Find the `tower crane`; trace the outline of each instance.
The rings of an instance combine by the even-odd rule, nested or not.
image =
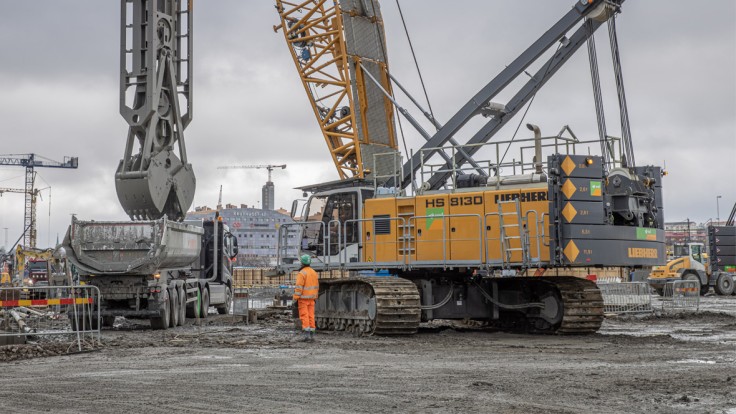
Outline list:
[[[274,197],[275,191],[272,179],[272,171],[278,168],[283,169],[287,168],[285,163],[280,165],[252,165],[230,166],[221,166],[217,169],[267,169],[268,173],[268,180],[262,188],[262,209],[267,210],[274,210]]]
[[[272,182],[272,171],[277,168],[286,169],[286,164],[281,165],[252,165],[230,166],[221,166],[217,168],[220,169],[267,169],[268,173],[268,182]]]
[[[60,162],[49,159],[36,154],[16,154],[0,155],[0,165],[5,165],[25,167],[26,172],[25,177],[25,190],[2,189],[7,192],[20,192],[25,193],[24,226],[24,245],[31,248],[35,248],[37,239],[36,218],[36,198],[39,194],[39,190],[35,189],[35,168],[39,167],[50,168],[61,168],[74,169],[78,168],[78,157],[64,157],[64,161]]]

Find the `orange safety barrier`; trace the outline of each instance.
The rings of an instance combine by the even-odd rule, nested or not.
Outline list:
[[[0,301],[0,307],[16,307],[20,306],[29,307],[33,307],[57,305],[70,305],[75,304],[79,305],[84,304],[90,304],[94,303],[93,298],[56,298],[54,299],[23,300],[8,300]]]

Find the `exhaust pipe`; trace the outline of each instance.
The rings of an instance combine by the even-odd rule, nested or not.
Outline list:
[[[535,172],[542,175],[542,161],[541,132],[538,126],[533,124],[527,123],[526,126],[528,129],[534,132],[535,144],[535,155],[533,160],[535,168]]]

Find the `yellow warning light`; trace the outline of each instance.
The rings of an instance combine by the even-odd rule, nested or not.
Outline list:
[[[662,170],[661,173],[662,176],[664,176],[668,175],[668,171],[664,170]]]
[[[223,221],[222,216],[218,216],[218,221],[221,222]]]
[[[153,278],[156,279],[160,279],[160,275],[161,274],[157,273],[153,275]]]
[[[592,165],[593,163],[593,159],[588,157],[588,158],[585,159],[585,163],[588,165]]]

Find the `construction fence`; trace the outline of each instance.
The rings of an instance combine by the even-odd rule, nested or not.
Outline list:
[[[622,314],[629,313],[644,313],[653,312],[652,303],[652,298],[650,293],[650,289],[647,283],[639,282],[613,283],[606,282],[596,284],[601,291],[604,302],[604,313]]]
[[[43,287],[0,287],[0,344],[24,343],[30,340],[36,340],[53,336],[67,336],[76,341],[80,351],[82,347],[82,342],[96,344],[100,342],[100,292],[96,286],[45,286]]]
[[[651,313],[657,308],[664,312],[681,311],[698,311],[700,299],[700,286],[698,281],[689,281],[682,280],[666,283],[662,297],[658,298],[660,302],[653,303],[654,294],[647,282],[627,282],[621,283],[597,282],[604,302],[604,313],[613,314]]]
[[[663,290],[662,303],[662,310],[666,311],[687,310],[699,311],[700,295],[700,282],[693,280],[681,280],[666,283]]]

